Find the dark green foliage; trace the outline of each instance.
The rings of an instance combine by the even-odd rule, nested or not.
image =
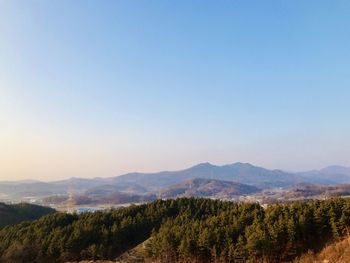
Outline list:
[[[5,226],[19,223],[23,221],[28,221],[37,219],[43,216],[55,212],[55,210],[47,207],[43,207],[41,206],[24,203],[12,205],[8,205],[3,203],[0,203],[0,228]]]
[[[159,231],[153,233],[148,246],[148,251],[150,255],[163,261],[198,262],[234,262],[234,258],[244,257],[250,262],[280,262],[290,260],[301,253],[309,249],[318,249],[327,241],[338,238],[345,234],[350,217],[350,200],[337,198],[325,201],[317,201],[299,202],[270,206],[265,210],[255,204],[243,204],[223,203],[209,214],[204,213],[199,217],[189,213],[168,220],[160,227]]]
[[[58,213],[44,217],[31,223],[25,223],[5,228],[0,231],[0,253],[2,262],[60,262],[84,259],[112,259],[129,249],[151,237],[147,243],[147,253],[156,260],[163,262],[233,262],[236,257],[245,257],[250,262],[258,262],[263,259],[267,262],[279,262],[292,259],[297,255],[309,249],[316,249],[326,242],[334,238],[340,238],[347,230],[350,220],[350,200],[337,198],[325,201],[318,201],[298,202],[271,206],[264,210],[260,205],[245,203],[239,204],[207,199],[183,198],[174,200],[159,200],[145,205],[135,206],[109,212],[86,213],[81,215],[74,215]]]

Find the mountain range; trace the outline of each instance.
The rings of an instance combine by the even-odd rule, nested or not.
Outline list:
[[[247,163],[237,163],[219,166],[208,163],[202,163],[194,166],[187,169],[175,171],[165,171],[153,173],[130,173],[118,176],[105,178],[94,178],[90,179],[82,178],[72,178],[65,180],[50,182],[43,182],[30,180],[15,182],[0,182],[0,196],[6,196],[9,198],[19,198],[31,196],[42,197],[53,195],[66,195],[69,193],[95,195],[106,195],[118,192],[130,194],[165,193],[171,189],[180,185],[185,185],[189,182],[196,183],[195,179],[200,179],[201,185],[209,183],[213,185],[220,185],[224,189],[228,187],[229,182],[237,184],[230,187],[233,189],[241,184],[259,189],[266,189],[280,187],[287,187],[303,183],[327,185],[332,185],[350,183],[350,168],[341,166],[330,166],[320,170],[315,170],[303,172],[288,172],[276,169],[272,170],[260,167]]]

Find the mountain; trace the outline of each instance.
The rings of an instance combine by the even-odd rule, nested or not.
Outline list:
[[[304,177],[308,182],[312,183],[329,185],[342,184],[350,183],[350,168],[348,167],[333,165],[334,166],[329,166],[324,168],[320,170],[315,170],[304,172],[298,173],[298,175]]]
[[[23,203],[14,205],[9,205],[2,203],[0,203],[0,228],[5,226],[19,223],[23,221],[29,221],[37,219],[43,216],[44,215],[51,214],[55,212],[55,210],[47,207],[37,206],[38,205],[27,204]]]
[[[255,193],[261,190],[253,186],[233,182],[211,179],[195,178],[197,179],[193,179],[187,180],[181,183],[171,186],[165,189],[160,191],[158,197],[165,198],[188,197],[194,196],[197,197],[226,198],[231,198],[234,196]]]
[[[120,192],[134,194],[143,194],[147,192],[153,192],[189,180],[197,178],[227,181],[254,186],[258,188],[265,189],[280,187],[286,187],[302,183],[306,183],[328,185],[345,184],[350,183],[350,168],[339,166],[330,166],[323,169],[296,173],[267,169],[250,164],[237,162],[237,163],[219,166],[208,163],[202,163],[194,166],[187,169],[175,171],[165,171],[153,173],[130,173],[114,177],[102,178],[101,177],[89,179],[83,178],[72,178],[65,180],[50,182],[27,181],[11,182],[0,182],[0,197],[4,200],[20,200],[25,197],[41,197],[55,195],[66,195],[70,193],[83,195],[87,193],[89,195],[108,195],[116,192]]]
[[[248,163],[237,163],[220,166],[213,165],[209,163],[202,163],[185,170],[175,171],[167,171],[155,173],[132,173],[119,176],[114,178],[113,182],[116,184],[121,184],[128,185],[137,184],[149,189],[150,190],[157,190],[157,189],[175,184],[185,180],[197,178],[211,179],[231,181],[240,183],[253,185],[262,188],[286,186],[305,181],[303,177],[290,173],[279,170],[270,170],[252,165]]]

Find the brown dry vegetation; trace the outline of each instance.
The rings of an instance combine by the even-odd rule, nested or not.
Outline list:
[[[348,237],[348,238],[338,242],[336,242],[325,247],[320,253],[316,254],[315,254],[311,252],[305,254],[299,258],[294,261],[294,263],[349,263],[350,261],[350,237]]]

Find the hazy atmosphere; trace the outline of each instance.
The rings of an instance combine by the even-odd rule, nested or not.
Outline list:
[[[0,1],[0,180],[34,179],[49,180],[72,177],[106,177],[134,171],[144,172],[183,169],[200,162],[223,164],[241,161],[265,167],[296,171],[320,168],[333,164],[350,166],[350,88],[350,1],[219,1],[220,5],[213,1],[54,1]]]

